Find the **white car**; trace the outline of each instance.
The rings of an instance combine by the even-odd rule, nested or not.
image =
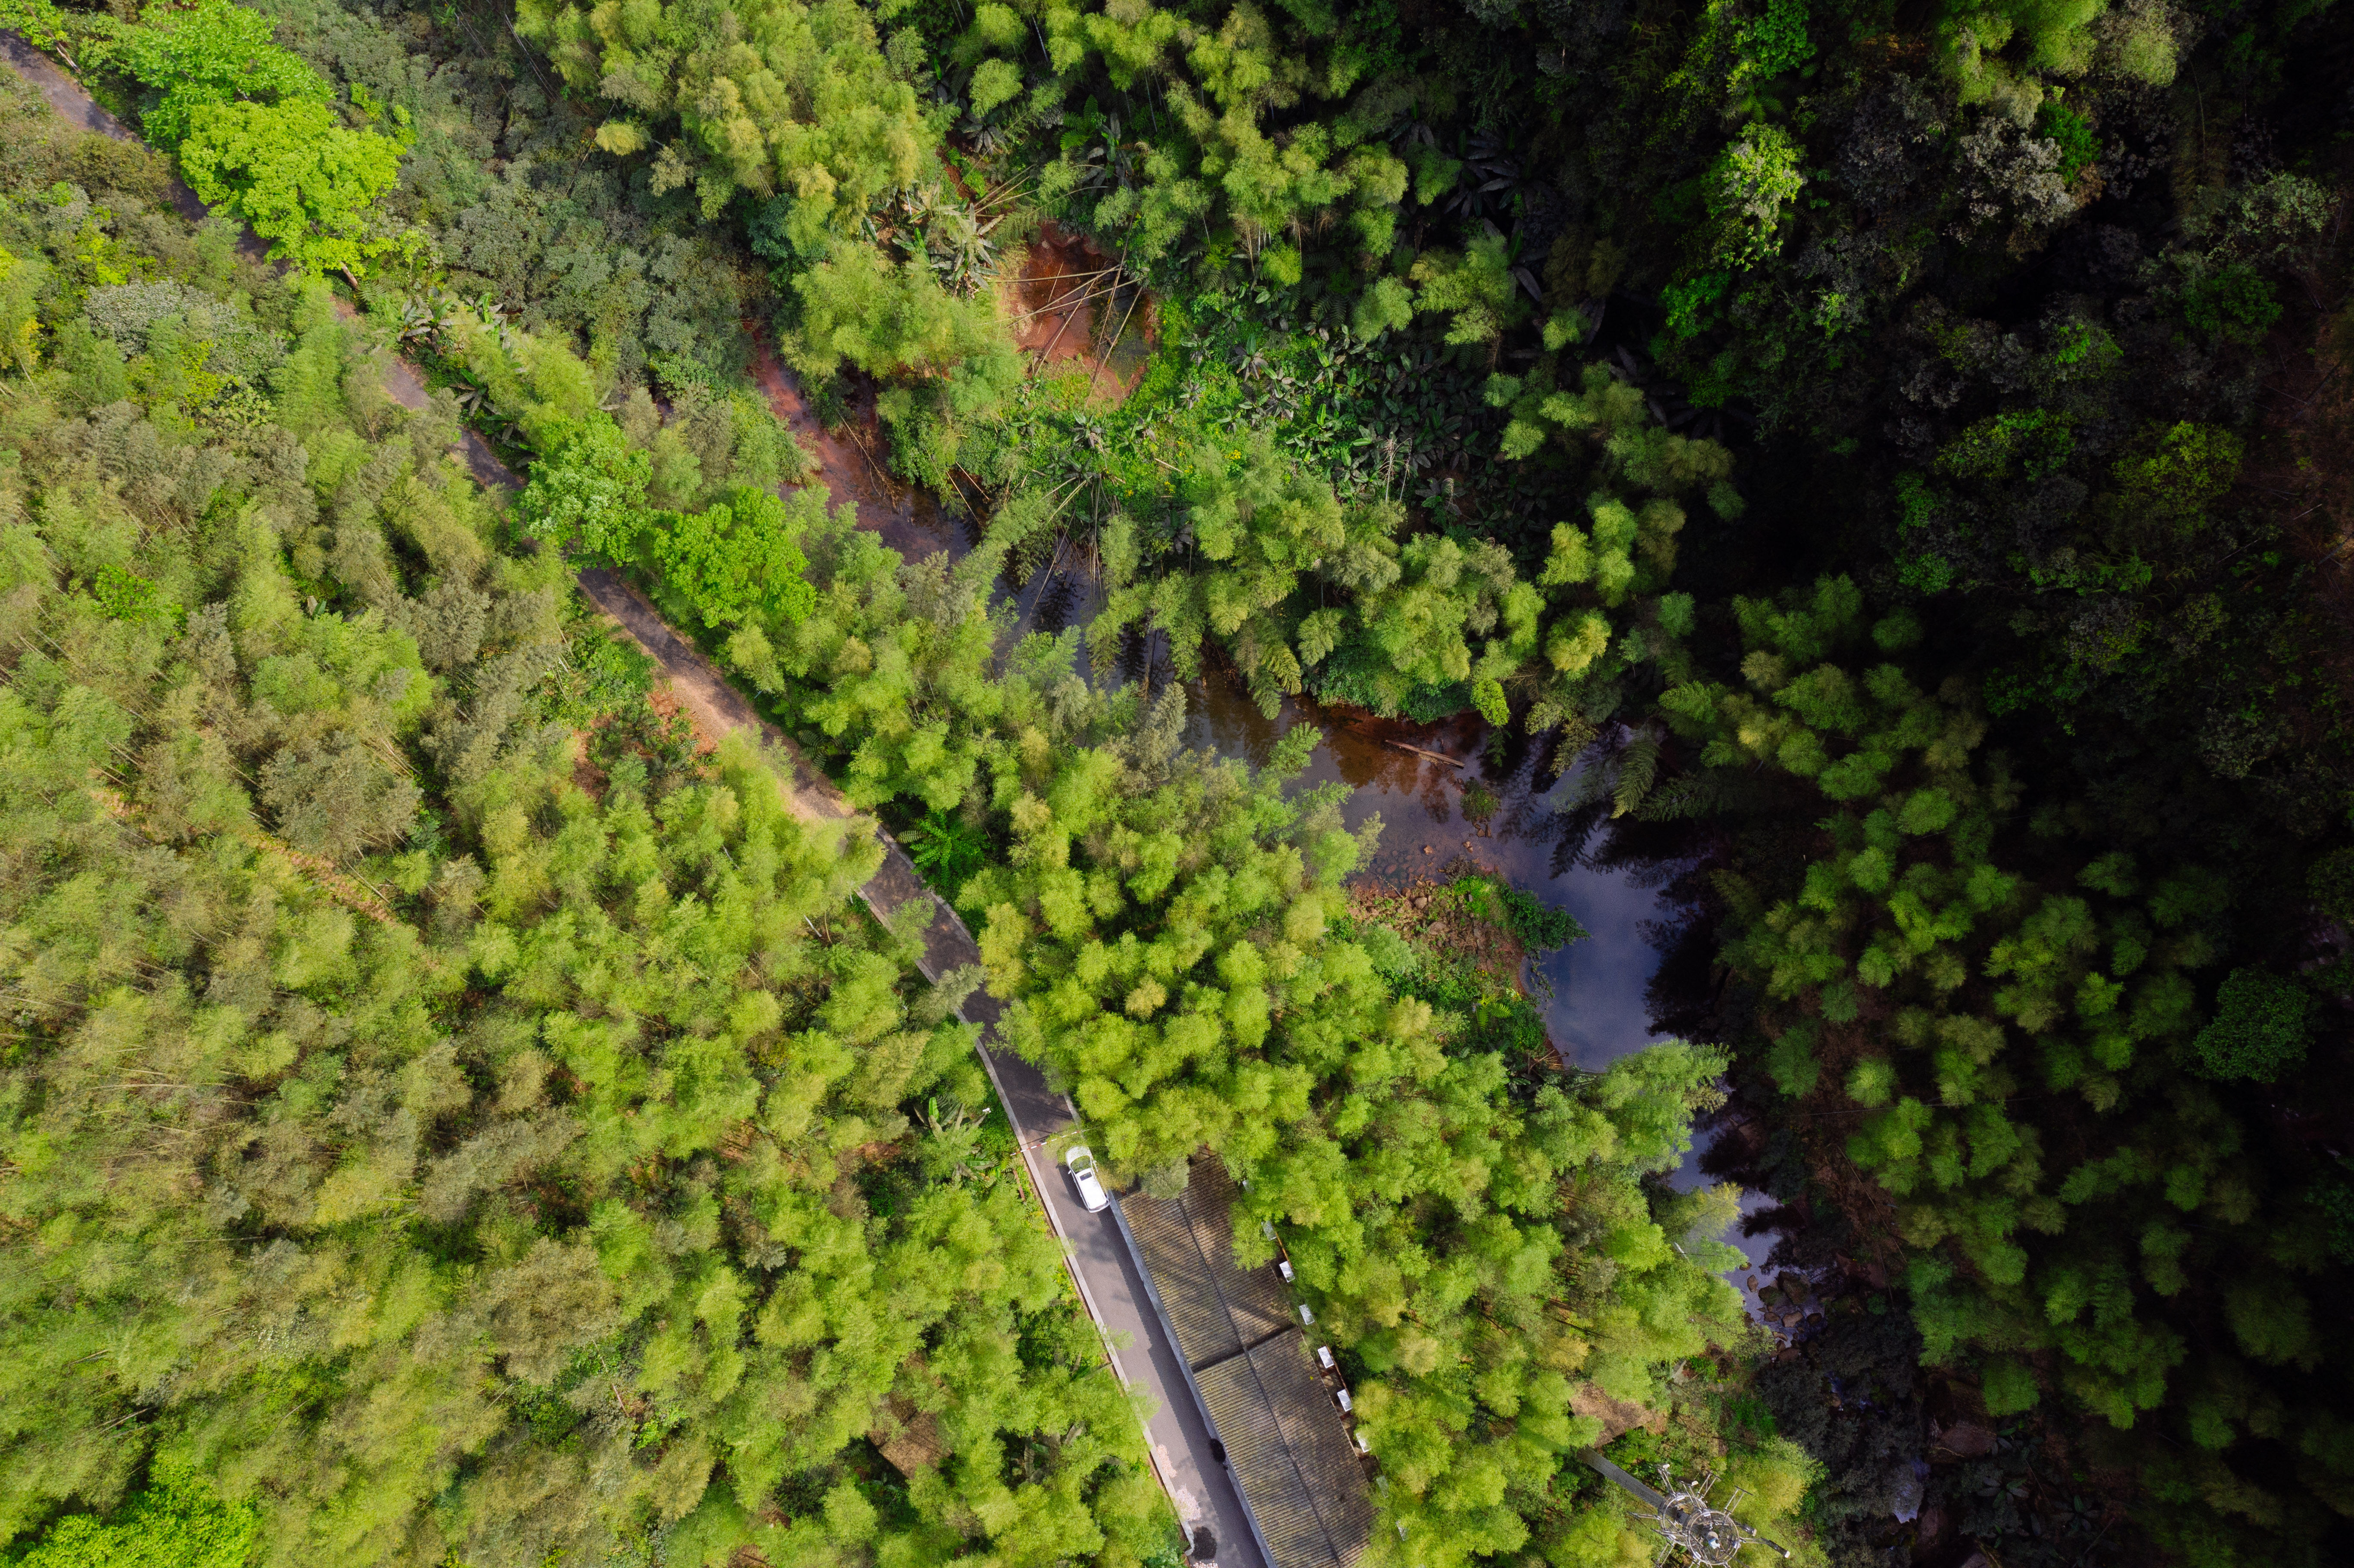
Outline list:
[[[1109,1199],[1097,1173],[1091,1152],[1083,1145],[1076,1145],[1064,1155],[1064,1163],[1072,1179],[1083,1208],[1089,1212],[1098,1212],[1108,1206]]]

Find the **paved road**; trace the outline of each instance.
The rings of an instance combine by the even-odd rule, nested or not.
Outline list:
[[[1080,1207],[1065,1174],[1052,1163],[1066,1141],[1072,1119],[1067,1099],[1052,1092],[1037,1068],[1009,1052],[990,1050],[985,1043],[982,1053],[1023,1144],[1034,1181],[1061,1234],[1090,1311],[1106,1334],[1124,1339],[1125,1349],[1114,1351],[1114,1369],[1125,1382],[1148,1393],[1155,1406],[1145,1426],[1154,1462],[1192,1538],[1206,1526],[1220,1568],[1268,1568],[1244,1512],[1230,1470],[1210,1460],[1212,1436],[1189,1385],[1178,1351],[1150,1305],[1143,1278],[1109,1209],[1090,1214]],[[965,1012],[970,1022],[996,1011],[995,1002],[978,995]]]

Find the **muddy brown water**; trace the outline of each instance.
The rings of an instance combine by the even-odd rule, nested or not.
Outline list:
[[[1532,959],[1529,981],[1560,1056],[1571,1067],[1594,1072],[1660,1036],[1652,1030],[1646,990],[1662,955],[1645,938],[1645,923],[1667,920],[1671,912],[1631,872],[1596,868],[1564,841],[1567,824],[1544,804],[1532,756],[1506,777],[1487,777],[1479,763],[1489,733],[1486,723],[1469,714],[1425,726],[1289,701],[1272,721],[1232,683],[1214,678],[1192,687],[1189,742],[1261,765],[1283,733],[1301,721],[1316,725],[1325,733],[1301,784],[1343,783],[1351,789],[1342,815],[1352,830],[1378,813],[1384,824],[1374,854],[1359,874],[1394,884],[1467,860],[1571,914],[1590,934],[1587,939]],[[1495,809],[1481,821],[1466,815],[1465,793],[1475,781],[1495,798]]]
[[[863,397],[840,431],[829,429],[819,421],[797,377],[783,365],[761,324],[748,319],[742,323],[752,349],[748,373],[778,419],[786,424],[817,460],[816,480],[824,482],[835,505],[849,502],[856,507],[858,520],[909,561],[943,550],[960,557],[973,543],[966,527],[945,514],[935,497],[895,478],[887,471],[887,449],[869,396]]]
[[[1384,823],[1376,853],[1360,874],[1397,881],[1465,859],[1504,875],[1553,907],[1565,909],[1589,932],[1588,938],[1532,960],[1531,984],[1564,1064],[1592,1072],[1661,1037],[1652,1026],[1646,990],[1662,957],[1645,932],[1674,913],[1630,870],[1601,868],[1563,846],[1566,824],[1543,803],[1532,756],[1504,779],[1483,779],[1479,760],[1489,730],[1475,715],[1419,726],[1288,700],[1270,719],[1234,683],[1214,677],[1189,683],[1188,743],[1262,766],[1280,736],[1297,722],[1314,722],[1326,732],[1302,783],[1343,782],[1351,791],[1342,814],[1352,829],[1377,812]],[[977,532],[965,518],[948,516],[931,497],[886,475],[873,429],[856,418],[839,433],[824,429],[766,339],[756,333],[753,376],[774,410],[812,450],[835,501],[855,503],[860,522],[911,561],[941,550],[959,559],[971,549]],[[1023,626],[1054,632],[1090,618],[1096,595],[1086,567],[1066,566],[1054,577],[1002,587],[1019,605]],[[1462,794],[1475,779],[1497,797],[1496,810],[1483,822],[1466,818]],[[1163,650],[1156,652],[1149,674],[1132,649],[1125,676],[1161,683],[1171,677]]]

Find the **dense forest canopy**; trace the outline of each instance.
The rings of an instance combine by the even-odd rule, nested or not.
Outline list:
[[[930,1550],[981,1531],[1017,1560],[1155,1552],[1163,1531],[1130,1414],[1034,1219],[974,1137],[990,1090],[947,999],[912,977],[903,943],[844,906],[876,849],[795,823],[760,758],[740,747],[704,757],[647,706],[645,661],[567,609],[561,557],[515,551],[498,511],[450,456],[452,404],[408,414],[379,390],[382,364],[316,282],[253,269],[217,222],[192,231],[151,205],[163,175],[143,158],[51,140],[58,175],[101,153],[90,187],[35,185],[7,216],[14,267],[41,270],[58,368],[18,386],[6,409],[12,672],[6,700],[13,1041],[9,1059],[8,1528],[24,1532],[69,1499],[104,1509],[143,1477],[235,1499],[271,1560],[535,1562],[633,1553],[685,1562],[757,1533],[773,1553]],[[880,1424],[937,1418],[957,1459],[897,1488],[839,1457]],[[789,1517],[754,1514],[790,1475],[801,1489]]]
[[[1372,1557],[1400,1568],[1649,1561],[1580,1450],[1720,1467],[1803,1562],[2312,1563],[2354,1555],[2354,1425],[2340,1319],[2354,1258],[2354,1134],[2346,1056],[2354,874],[2347,207],[2354,17],[2324,0],[2023,3],[741,0],[466,6],[387,0],[0,1],[0,20],[69,69],[148,144],[78,133],[0,81],[0,498],[8,1024],[0,1046],[3,1550],[31,1562],[794,1563],[1167,1563],[1181,1545],[1122,1398],[1027,1193],[960,1009],[984,985],[1119,1181],[1169,1191],[1204,1147],[1248,1181],[1237,1257],[1280,1242],[1348,1370],[1380,1492]],[[1569,853],[1648,867],[1676,910],[1653,1012],[1682,1038],[1588,1076],[1564,1072],[1526,996],[1349,897],[1379,832],[1296,779],[1317,730],[1297,724],[1259,768],[1183,745],[1198,682],[1232,682],[1264,715],[1478,715],[1489,779],[1535,773]],[[703,748],[570,581],[584,562],[624,571],[903,842],[981,940],[982,968],[927,985],[912,942],[852,901],[878,855],[864,832],[794,820],[756,747]],[[1719,1171],[1771,1193],[1782,1261],[1829,1310],[1803,1350],[1771,1351],[1721,1275],[1734,1189],[1665,1180],[1714,1114]],[[928,493],[972,546],[957,559],[888,549],[759,390],[777,358],[859,461]],[[1033,319],[1037,258],[1078,253],[1091,311],[1060,359]],[[1526,940],[1534,906],[1470,882],[1447,896]],[[471,425],[521,476],[486,490],[449,453]],[[434,389],[414,410],[383,389],[397,354]]]

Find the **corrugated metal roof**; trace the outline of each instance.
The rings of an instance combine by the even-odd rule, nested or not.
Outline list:
[[[1374,1518],[1371,1497],[1333,1397],[1314,1366],[1288,1292],[1272,1265],[1246,1269],[1235,1262],[1231,1213],[1238,1191],[1217,1160],[1196,1158],[1186,1193],[1172,1201],[1127,1194],[1120,1206],[1177,1344],[1226,1452],[1226,1460],[1278,1568],[1352,1568],[1363,1555]]]

